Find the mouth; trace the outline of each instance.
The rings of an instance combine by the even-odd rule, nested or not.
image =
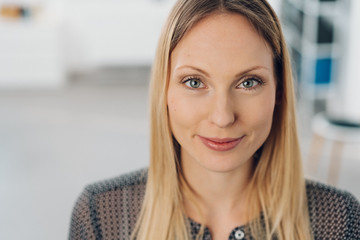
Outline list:
[[[208,138],[197,135],[205,146],[212,150],[221,152],[225,151],[229,151],[236,147],[241,141],[244,137],[245,136],[243,136],[239,138]]]

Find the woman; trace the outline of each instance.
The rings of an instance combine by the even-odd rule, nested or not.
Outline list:
[[[88,186],[78,201],[73,213],[70,235],[70,239],[202,239],[360,239],[360,206],[356,199],[349,194],[314,182],[305,182],[303,175],[295,121],[294,91],[288,54],[278,19],[268,3],[264,0],[179,0],[172,10],[161,36],[153,69],[150,89],[151,97],[151,145],[149,169]]]

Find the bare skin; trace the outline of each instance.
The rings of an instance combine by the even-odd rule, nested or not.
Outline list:
[[[192,27],[175,48],[171,56],[171,68],[167,101],[172,132],[181,146],[181,159],[183,171],[186,179],[196,195],[196,199],[203,216],[198,213],[195,206],[185,198],[185,212],[191,218],[206,225],[212,234],[212,239],[219,240],[228,239],[230,232],[236,227],[247,223],[245,201],[247,194],[247,187],[252,174],[253,156],[256,150],[264,143],[270,132],[275,104],[276,88],[276,83],[274,75],[272,55],[270,49],[264,40],[254,29],[244,16],[236,14],[222,13],[208,16]]]

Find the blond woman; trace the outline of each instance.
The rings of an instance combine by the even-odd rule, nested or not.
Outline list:
[[[291,240],[316,239],[360,239],[360,204],[352,195],[321,184],[305,180],[303,175],[296,126],[293,79],[288,54],[278,18],[266,0],[180,0],[174,6],[161,35],[153,68],[150,88],[151,132],[150,161],[149,168],[88,186],[78,200],[73,213],[70,234],[70,240],[91,239],[183,240],[190,239],[268,239]]]

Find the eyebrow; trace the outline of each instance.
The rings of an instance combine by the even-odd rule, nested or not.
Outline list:
[[[234,76],[237,78],[250,72],[255,70],[262,69],[269,71],[270,71],[267,67],[261,66],[252,66],[254,67],[250,67],[250,68],[240,72]],[[192,69],[201,73],[207,77],[209,77],[209,74],[205,71],[200,68],[193,66],[188,65],[185,65],[175,68],[175,72],[176,70],[180,70],[184,68],[188,68]]]

